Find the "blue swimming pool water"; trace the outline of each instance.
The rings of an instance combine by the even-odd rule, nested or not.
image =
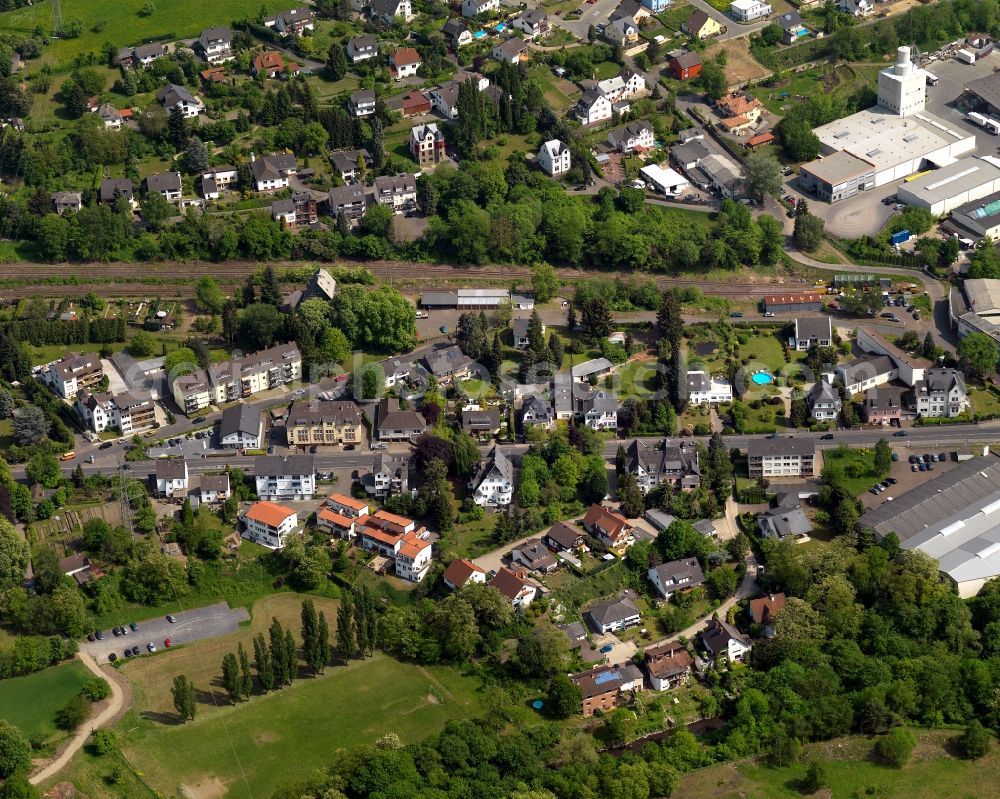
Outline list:
[[[764,372],[756,372],[751,377],[752,382],[759,385],[765,385],[771,383],[774,379],[771,374]]]

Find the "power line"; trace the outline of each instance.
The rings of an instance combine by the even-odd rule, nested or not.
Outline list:
[[[52,4],[51,14],[52,32],[52,38],[60,38],[62,34],[62,28],[63,24],[61,10],[60,0],[51,0]]]

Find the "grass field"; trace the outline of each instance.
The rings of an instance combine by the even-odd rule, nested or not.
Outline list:
[[[55,714],[68,700],[79,692],[84,681],[90,676],[90,672],[76,660],[26,676],[0,680],[0,717],[19,727],[28,735],[38,732],[47,735],[55,732]]]
[[[874,468],[874,449],[849,449],[843,450],[838,448],[824,451],[824,468],[838,469],[844,473],[844,483],[849,490],[859,495],[871,488],[874,483],[880,480],[885,476],[876,472]]]
[[[146,4],[146,0],[62,0],[61,11],[63,22],[79,21],[83,28],[82,34],[74,39],[55,40],[44,50],[43,63],[68,65],[80,53],[99,52],[105,41],[110,41],[117,47],[137,44],[154,39],[167,40],[198,37],[204,27],[228,24],[233,20],[256,15],[259,8],[264,8],[271,14],[285,7],[281,0],[263,0],[250,4],[240,0],[218,0],[207,4],[199,0],[162,0],[150,4],[156,9],[146,17],[138,14]],[[0,32],[31,33],[37,26],[51,30],[51,0],[42,0],[31,5],[0,15]]]
[[[530,67],[529,76],[534,77],[541,87],[546,102],[557,111],[564,111],[573,105],[575,101],[568,92],[575,92],[575,88],[571,82],[566,80],[557,78],[547,66],[541,64]]]
[[[830,788],[814,796],[836,799],[858,797],[871,797],[879,799],[937,799],[944,796],[965,799],[994,797],[996,780],[1000,777],[1000,753],[995,745],[984,758],[974,761],[963,761],[950,756],[945,752],[945,745],[955,732],[917,730],[918,745],[910,762],[901,769],[885,768],[867,758],[874,741],[859,737],[837,739],[829,743],[807,747],[807,754],[821,754],[829,759]],[[675,797],[699,796],[717,799],[790,799],[803,796],[798,784],[807,770],[804,764],[783,768],[769,768],[746,762],[739,764],[725,764],[697,771],[684,777],[674,792]]]
[[[122,725],[137,728],[129,733],[125,754],[132,763],[141,763],[144,779],[163,794],[174,795],[182,784],[188,788],[187,796],[239,799],[270,796],[276,788],[329,763],[338,749],[371,743],[392,730],[405,742],[416,741],[441,728],[447,720],[476,715],[478,682],[443,667],[428,668],[401,663],[381,654],[345,667],[331,667],[322,677],[302,679],[281,691],[253,699],[243,705],[208,709],[201,705],[197,719],[184,725],[126,718]]]

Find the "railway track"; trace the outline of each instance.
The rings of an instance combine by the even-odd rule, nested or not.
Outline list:
[[[122,294],[168,294],[185,297],[193,296],[193,288],[187,284],[195,277],[207,275],[227,285],[238,283],[262,267],[258,262],[237,261],[222,263],[203,262],[181,263],[173,262],[144,264],[104,263],[69,265],[14,263],[0,265],[0,280],[12,284],[0,289],[7,296],[82,296],[98,284],[116,284]],[[411,262],[378,261],[374,262],[341,262],[338,266],[367,269],[382,281],[414,283],[463,280],[496,281],[530,281],[531,269],[518,266],[475,266],[469,267]],[[706,294],[728,297],[762,296],[790,286],[773,279],[752,283],[717,283],[703,280],[655,275],[636,275],[652,278],[660,288],[681,287],[696,287]],[[567,282],[590,279],[609,279],[619,275],[602,271],[561,268],[556,270],[558,277]],[[302,268],[302,262],[276,263],[277,268]],[[82,283],[38,282],[64,280],[68,272]]]

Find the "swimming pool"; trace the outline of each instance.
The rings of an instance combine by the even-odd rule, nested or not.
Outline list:
[[[766,385],[772,383],[774,379],[773,375],[766,372],[756,372],[751,377],[752,382],[758,385]]]

